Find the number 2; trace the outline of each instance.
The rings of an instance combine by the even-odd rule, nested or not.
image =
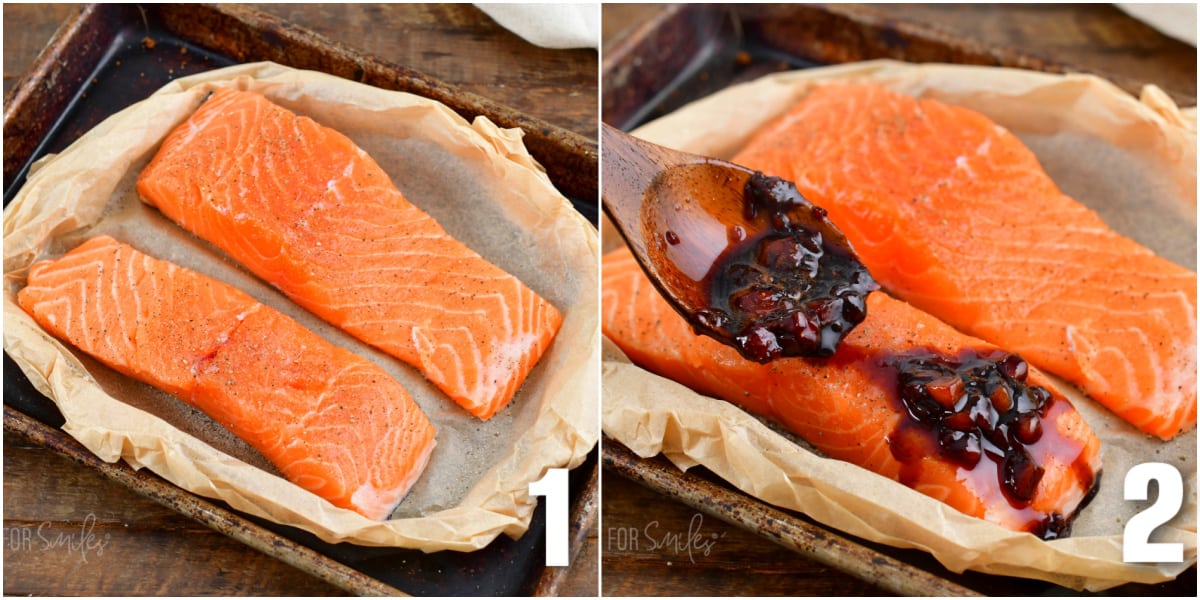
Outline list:
[[[569,565],[568,550],[568,473],[566,469],[555,468],[549,470],[540,480],[530,483],[528,488],[531,495],[546,497],[546,522],[545,537],[546,547],[545,566],[565,566]]]
[[[1149,537],[1154,530],[1176,515],[1182,506],[1183,496],[1182,477],[1176,468],[1167,463],[1139,463],[1129,470],[1124,481],[1124,500],[1143,501],[1148,499],[1150,479],[1158,481],[1158,493],[1155,503],[1129,519],[1124,529],[1123,560],[1128,563],[1183,562],[1183,548],[1181,543],[1150,542]]]

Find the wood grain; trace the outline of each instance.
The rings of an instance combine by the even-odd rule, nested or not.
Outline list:
[[[1109,78],[1135,95],[1148,83],[1162,87],[1182,106],[1195,106],[1197,54],[1195,47],[1166,36],[1108,4],[834,4],[821,9],[835,15],[845,15],[855,23],[922,33],[936,39],[946,37],[969,44],[996,58],[1016,53],[1035,61],[1064,67],[1066,71],[1093,73]],[[665,10],[666,5],[604,5],[603,10],[602,45],[608,61],[614,48]],[[855,39],[854,26],[851,31],[839,31],[828,34],[831,47]],[[921,48],[905,45],[897,35],[894,50],[916,56],[913,60],[924,60]],[[742,8],[745,13],[789,14],[790,8],[775,5],[762,8]],[[605,81],[606,97],[614,92]]]
[[[500,26],[470,4],[431,5],[427,4],[357,5],[331,4],[251,4],[254,8],[267,12],[395,64],[407,66],[593,139],[597,139],[598,53],[592,49],[555,50],[536,47]],[[3,90],[6,94],[15,80],[27,69],[62,20],[79,8],[79,4],[25,5],[4,5],[4,65]]]
[[[1167,37],[1109,4],[982,4],[966,5],[877,4],[869,7],[884,17],[923,24],[976,41],[985,46],[1013,48],[1057,63],[1073,66],[1082,71],[1107,73],[1141,83],[1152,83],[1179,91],[1177,101],[1195,104],[1197,53],[1194,47]]]
[[[4,594],[8,595],[89,595],[112,593],[135,595],[252,595],[275,596],[302,595],[345,595],[341,590],[203,526],[47,450],[13,443],[6,437],[4,447]]]
[[[283,3],[250,5],[350,45],[387,61],[412,68],[464,89],[504,103],[518,110],[581,134],[593,140],[597,139],[598,53],[592,49],[551,50],[532,45],[498,25],[478,9],[470,4],[410,4],[362,5],[353,10],[342,4],[300,5]]]
[[[4,6],[3,19],[3,93],[7,95],[12,85],[33,63],[38,54],[56,30],[60,23],[79,9],[79,4],[62,3],[33,6]]]
[[[606,596],[640,595],[789,596],[890,595],[885,591],[833,569],[802,558],[756,535],[708,516],[682,504],[665,501],[655,493],[605,470],[602,476],[603,514],[600,536],[603,578],[602,594]]]

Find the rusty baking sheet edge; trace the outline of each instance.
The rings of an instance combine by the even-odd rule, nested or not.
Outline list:
[[[295,544],[221,507],[188,493],[146,471],[136,471],[123,462],[108,463],[98,458],[75,440],[58,429],[50,427],[5,404],[4,409],[4,434],[15,434],[35,444],[49,449],[124,486],[149,499],[301,570],[314,575],[348,592],[363,595],[406,595],[401,591],[322,555],[299,544]]]
[[[4,431],[52,451],[86,468],[91,469],[149,499],[279,560],[353,594],[367,596],[386,596],[409,595],[398,589],[250,522],[229,510],[186,492],[145,470],[134,470],[124,462],[108,463],[100,459],[58,428],[51,427],[5,404],[4,409]],[[572,509],[569,526],[571,539],[569,545],[573,557],[577,557],[585,537],[598,512],[597,476],[594,471]],[[567,569],[546,567],[531,590],[534,596],[558,596]]]
[[[602,444],[602,459],[604,468],[730,524],[751,531],[803,556],[852,575],[871,584],[900,595],[921,596],[980,596],[977,592],[930,574],[896,559],[855,543],[827,529],[807,522],[746,495],[687,474],[665,460],[643,459],[618,442],[604,437]]]

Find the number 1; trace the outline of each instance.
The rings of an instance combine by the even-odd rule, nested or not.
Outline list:
[[[546,525],[545,534],[546,547],[545,566],[565,566],[569,565],[568,550],[568,509],[567,505],[568,489],[568,473],[566,469],[555,468],[549,470],[543,478],[529,484],[529,493],[534,496],[544,496],[546,500]]]

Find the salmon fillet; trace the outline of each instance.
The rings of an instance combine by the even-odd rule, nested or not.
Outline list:
[[[373,363],[325,341],[296,322],[229,285],[144,254],[109,237],[97,235],[57,260],[38,262],[30,268],[27,285],[18,292],[18,302],[44,329],[125,375],[151,385],[199,409],[263,454],[288,480],[339,506],[373,519],[386,519],[423,471],[435,444],[434,427],[400,384]]]
[[[1059,191],[1033,155],[1013,134],[973,111],[927,99],[918,100],[869,84],[837,84],[818,87],[782,118],[760,130],[733,161],[795,182],[804,196],[827,210],[831,219],[843,230],[874,277],[886,290],[968,333],[1021,354],[1032,363],[1067,380],[1141,430],[1167,440],[1196,426],[1196,275],[1109,229],[1093,211]]]
[[[705,394],[730,401],[751,413],[777,421],[828,456],[847,461],[904,484],[962,512],[1019,531],[1028,531],[1049,538],[1067,534],[1070,520],[1098,484],[1100,442],[1074,407],[1039,372],[1028,370],[1026,383],[1047,390],[1052,399],[1034,412],[1040,415],[1040,437],[1031,443],[1013,443],[1013,449],[1003,451],[985,435],[970,467],[962,458],[961,448],[939,441],[954,415],[933,426],[925,414],[920,421],[901,395],[911,358],[924,356],[1000,358],[1010,356],[983,341],[971,338],[905,303],[879,292],[867,296],[867,318],[845,338],[832,358],[782,358],[764,365],[742,358],[735,349],[695,333],[654,288],[626,248],[605,255],[602,266],[602,324],[604,332],[635,364]],[[1015,396],[1006,414],[993,392],[985,391],[1000,414],[998,424],[1026,409],[1024,396]],[[1026,487],[1016,498],[1006,478]],[[1016,435],[1018,419],[1013,419],[1002,434]],[[963,401],[974,392],[965,387],[954,400]],[[969,425],[958,429],[977,436],[982,429]],[[1040,479],[1021,479],[1041,469]],[[1015,385],[1005,390],[1033,389]]]
[[[485,420],[506,405],[550,344],[562,321],[556,308],[513,277],[448,235],[430,216],[407,201],[385,172],[346,136],[278,106],[256,93],[218,88],[185,123],[170,134],[136,183],[143,200],[194,234],[216,246],[303,307],[358,338],[418,368],[423,375],[473,415]]]

